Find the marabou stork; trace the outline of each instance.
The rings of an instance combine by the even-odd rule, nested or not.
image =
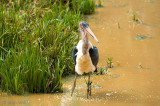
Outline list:
[[[71,97],[73,93],[76,85],[76,80],[77,74],[82,75],[84,73],[88,73],[89,77],[88,76],[87,91],[87,99],[89,95],[90,97],[91,95],[91,83],[93,82],[90,82],[90,77],[91,73],[95,71],[97,69],[97,65],[99,58],[98,50],[97,47],[93,46],[92,44],[88,39],[87,33],[97,42],[99,43],[98,39],[96,37],[89,27],[89,24],[86,22],[83,21],[79,23],[79,28],[81,35],[81,39],[78,43],[73,49],[72,56],[75,66],[75,76],[74,83],[72,88]]]

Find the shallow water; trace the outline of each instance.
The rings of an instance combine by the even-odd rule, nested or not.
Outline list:
[[[17,105],[21,106],[24,105],[41,106],[64,105],[101,105],[117,105],[122,106],[127,105],[160,105],[160,64],[159,66],[160,60],[160,0],[102,0],[103,8],[97,8],[95,15],[88,15],[89,18],[85,18],[89,23],[90,27],[97,37],[100,43],[97,43],[91,39],[90,39],[93,44],[98,47],[100,58],[99,62],[98,67],[102,67],[106,66],[107,59],[110,57],[113,57],[113,64],[114,68],[109,68],[107,74],[101,75],[91,75],[92,85],[92,96],[88,99],[86,99],[86,87],[85,78],[87,81],[87,76],[83,76],[78,78],[76,88],[74,92],[73,97],[70,96],[71,89],[73,84],[73,80],[74,76],[66,77],[68,78],[63,79],[64,85],[63,83],[64,93],[50,94],[34,94],[22,96],[7,95],[3,93],[0,97],[0,106],[4,106]],[[135,21],[133,21],[133,14],[135,14]],[[140,40],[139,37],[143,37]]]

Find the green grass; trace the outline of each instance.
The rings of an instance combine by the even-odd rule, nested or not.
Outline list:
[[[0,2],[0,61],[0,90],[10,93],[9,92],[17,94],[23,94],[24,92],[39,93],[46,93],[59,91],[60,93],[62,90],[62,83],[61,81],[62,75],[67,75],[74,72],[74,67],[73,62],[71,56],[72,49],[75,45],[74,46],[75,42],[78,42],[78,24],[81,19],[81,13],[89,13],[82,10],[79,10],[81,5],[77,5],[79,9],[73,10],[70,9],[69,3],[62,4],[61,2],[54,0],[53,1],[49,0],[44,1],[42,0],[35,2],[32,0],[23,1],[25,0],[14,0],[11,2],[7,1],[9,0],[5,0]],[[81,2],[82,5],[83,0],[77,2]],[[76,6],[75,2],[71,2]]]
[[[109,57],[107,62],[106,63],[108,68],[113,68],[113,60],[112,62],[113,58],[111,57]]]
[[[132,13],[132,20],[135,21],[136,21],[136,18],[135,13]]]
[[[94,0],[72,0],[73,5],[73,9],[77,10],[75,11],[80,11],[80,13],[85,14],[91,14],[95,12],[95,4]]]
[[[102,5],[101,0],[98,0],[98,7],[102,7]]]

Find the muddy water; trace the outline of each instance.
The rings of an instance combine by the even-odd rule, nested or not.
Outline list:
[[[160,105],[160,1],[158,0],[102,0],[103,8],[97,8],[95,14],[88,16],[87,21],[90,25],[90,27],[100,41],[99,45],[94,40],[90,39],[93,44],[98,47],[100,56],[98,67],[102,67],[106,66],[107,59],[110,57],[113,57],[113,64],[114,68],[108,69],[105,75],[92,75],[91,79],[93,83],[92,84],[92,96],[88,99],[86,99],[86,84],[87,76],[78,77],[77,84],[73,97],[70,96],[74,76],[66,77],[68,78],[63,79],[64,85],[63,83],[64,93],[58,94],[36,94],[21,96],[17,96],[2,94],[0,97],[0,105],[5,106],[16,105],[23,106],[21,105],[43,106],[62,105],[66,106],[71,105],[108,105],[117,105],[122,106],[127,105],[141,105],[145,106],[156,105]]]

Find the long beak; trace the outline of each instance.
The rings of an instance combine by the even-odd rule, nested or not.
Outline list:
[[[96,37],[89,27],[87,28],[85,28],[89,35],[98,43],[99,43],[98,39]]]

